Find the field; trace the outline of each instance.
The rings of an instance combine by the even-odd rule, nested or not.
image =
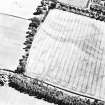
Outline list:
[[[104,30],[105,24],[101,22],[81,16],[71,13],[66,13],[62,11],[58,10],[52,10],[47,17],[45,21],[41,26],[33,42],[33,43],[27,65],[27,72],[26,74],[30,76],[35,77],[41,78],[41,79],[63,88],[72,91],[76,92],[100,99],[104,99],[105,97],[105,71],[104,73],[105,65],[105,57],[104,53],[105,45],[104,47],[105,39],[105,35],[104,37],[105,32]]]
[[[68,0],[62,1],[64,0],[58,0],[58,1],[63,3],[64,2],[66,4],[73,5],[77,7],[83,7],[81,8],[87,7],[87,4],[89,0],[77,0],[79,1],[75,0]]]
[[[3,14],[0,14],[0,68],[10,69],[11,70],[15,70],[19,62],[18,62],[21,57],[24,53],[22,48],[24,47],[23,44],[23,43],[25,40],[25,35],[27,34],[25,34],[28,27],[29,22],[30,21],[19,18],[14,17]]]
[[[33,97],[31,97],[26,94],[24,94],[19,92],[14,89],[7,87],[0,87],[0,105],[54,105],[52,104],[51,104],[42,100],[37,99]]]

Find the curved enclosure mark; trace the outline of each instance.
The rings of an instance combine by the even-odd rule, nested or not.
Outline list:
[[[78,93],[96,98],[103,100],[105,100],[105,29],[104,31],[105,24],[104,22],[96,21],[96,20],[70,13],[55,9],[50,11],[46,19],[42,25],[40,27],[34,39],[30,52],[26,68],[26,74],[32,77],[36,77],[40,79],[48,82],[54,85],[56,85],[64,89],[72,91]]]
[[[21,57],[23,53],[22,47],[23,49],[23,46],[24,48],[23,43],[25,39],[25,33],[28,27],[29,22],[30,21],[19,18],[13,17],[12,16],[4,15],[0,14],[0,68],[5,69],[9,69],[14,70],[16,69],[19,62],[18,61],[20,57],[21,59]]]

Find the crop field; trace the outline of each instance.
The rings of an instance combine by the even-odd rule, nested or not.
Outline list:
[[[39,30],[33,42],[28,60],[27,65],[27,72],[26,74],[30,76],[39,78],[52,84],[56,85],[65,89],[89,96],[104,100],[105,98],[105,45],[105,30],[104,32],[105,23],[97,21],[96,20],[81,16],[72,13],[68,13],[58,10],[52,10],[48,15],[44,23],[41,25]]]

